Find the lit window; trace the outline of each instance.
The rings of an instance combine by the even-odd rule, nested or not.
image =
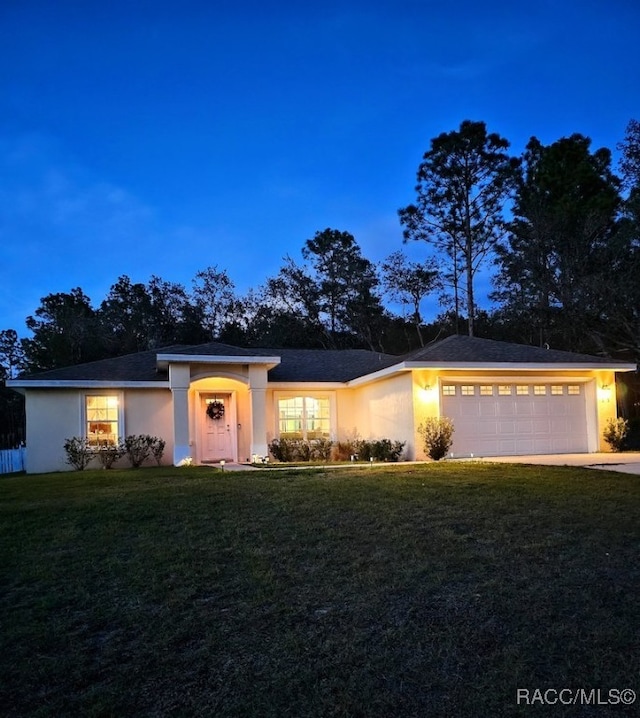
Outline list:
[[[529,387],[526,385],[517,385],[516,390],[516,394],[519,395],[529,395]]]
[[[461,394],[464,396],[473,396],[475,393],[475,387],[472,385],[462,385],[461,388]]]
[[[546,385],[535,385],[534,388],[534,395],[546,395]]]
[[[500,396],[504,396],[511,395],[512,393],[512,389],[511,385],[498,385],[498,393]]]
[[[568,394],[571,395],[580,395],[580,385],[568,385],[567,390],[568,388]]]
[[[279,438],[289,438],[314,439],[330,437],[330,398],[298,397],[279,399],[278,403],[279,421]]]
[[[455,385],[443,385],[442,390],[443,395],[446,396],[454,396],[456,393],[456,389]]]
[[[491,385],[481,385],[480,388],[480,395],[483,396],[493,396],[493,386]]]
[[[551,394],[554,395],[563,395],[563,386],[561,385],[551,385]]]
[[[85,407],[86,423],[86,435],[92,445],[101,446],[117,444],[119,436],[119,401],[117,395],[87,395]]]

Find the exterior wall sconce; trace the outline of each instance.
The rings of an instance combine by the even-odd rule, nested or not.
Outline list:
[[[598,391],[599,400],[603,402],[608,402],[611,400],[611,396],[612,392],[610,384],[602,384]]]

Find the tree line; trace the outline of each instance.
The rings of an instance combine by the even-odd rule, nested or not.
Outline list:
[[[620,162],[614,170],[609,148],[592,149],[590,139],[577,133],[546,146],[533,136],[521,157],[511,156],[507,139],[488,131],[485,123],[466,120],[456,129],[433,138],[418,167],[414,201],[398,211],[405,242],[421,241],[425,248],[425,260],[413,263],[400,248],[378,266],[365,257],[356,239],[346,231],[326,228],[304,242],[299,260],[286,256],[277,274],[241,296],[225,269],[213,265],[198,272],[189,287],[153,276],[144,284],[121,275],[96,306],[80,287],[46,296],[25,323],[30,335],[22,338],[15,329],[0,330],[0,378],[178,344],[196,344],[214,340],[250,347],[359,348],[402,354],[443,335],[461,333],[636,360],[640,354],[640,122],[631,120],[619,145]],[[492,309],[480,309],[476,296],[478,276],[482,267],[493,270]],[[442,311],[427,323],[421,313],[426,298],[437,298]]]

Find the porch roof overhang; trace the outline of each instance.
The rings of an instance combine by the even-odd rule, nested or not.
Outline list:
[[[222,365],[260,365],[265,366],[267,370],[279,365],[281,361],[280,357],[274,356],[249,356],[189,354],[182,354],[173,353],[169,354],[157,354],[157,368],[160,370],[166,370],[170,364],[199,364]]]

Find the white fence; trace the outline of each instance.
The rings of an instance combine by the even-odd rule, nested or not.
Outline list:
[[[25,470],[26,451],[26,447],[21,447],[21,448],[5,450],[0,450],[0,474],[5,474],[23,471]]]

